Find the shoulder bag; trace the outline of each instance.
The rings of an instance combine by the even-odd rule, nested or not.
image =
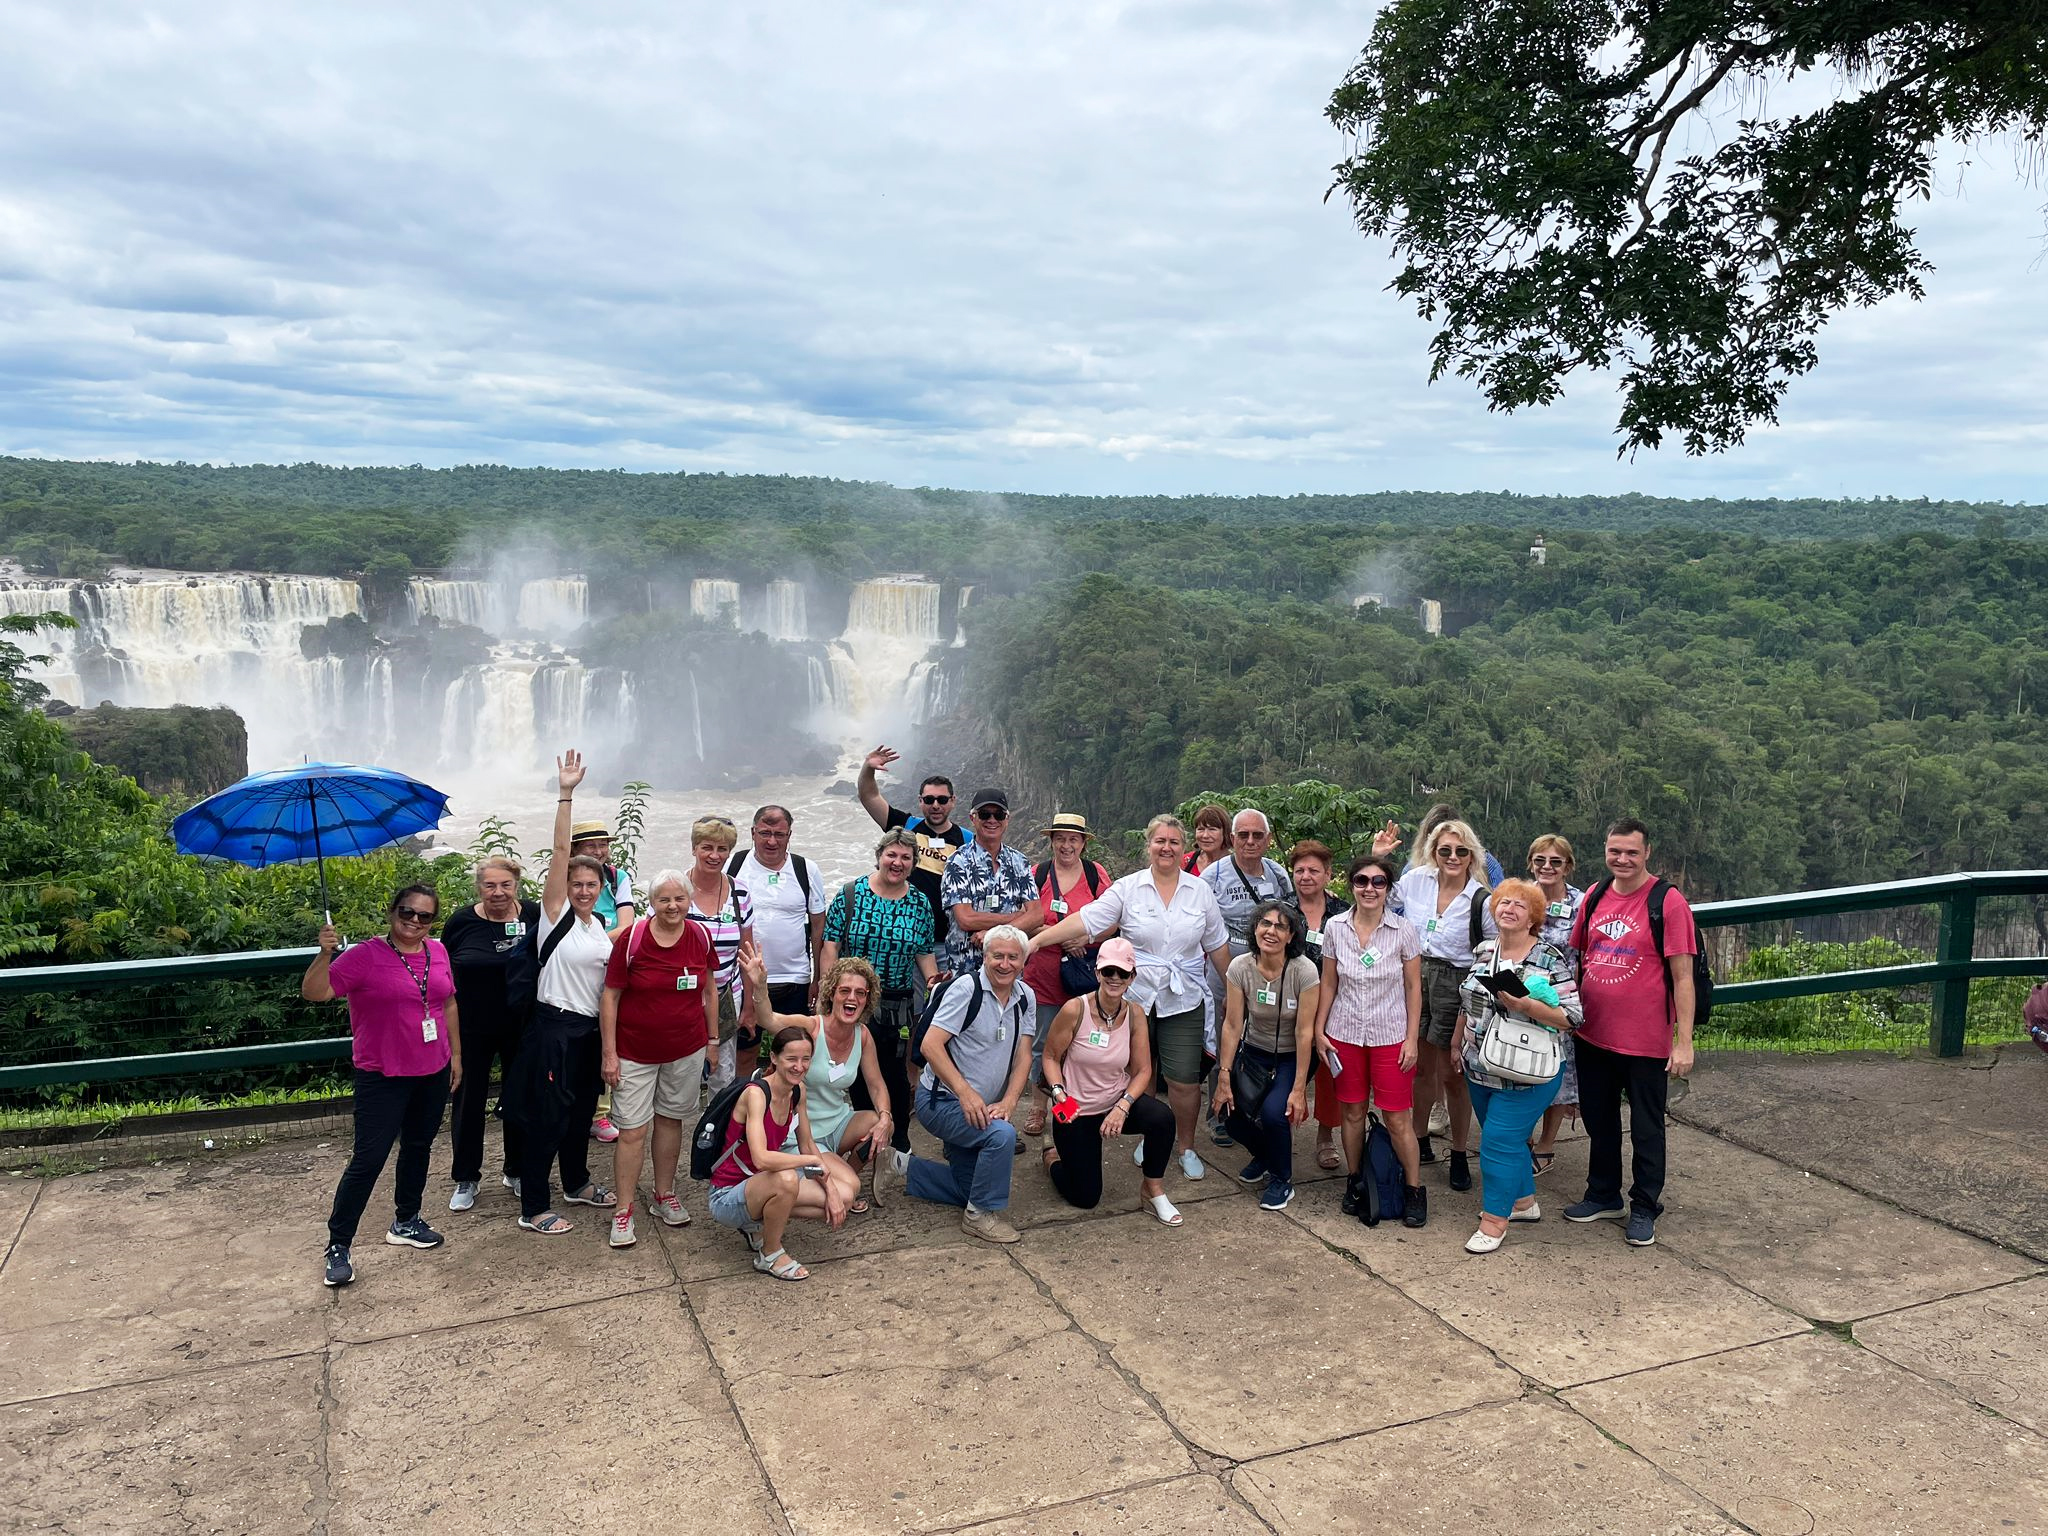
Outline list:
[[[1509,1013],[1494,1004],[1478,1051],[1481,1070],[1508,1082],[1530,1087],[1550,1082],[1563,1068],[1562,1036],[1555,1030]]]

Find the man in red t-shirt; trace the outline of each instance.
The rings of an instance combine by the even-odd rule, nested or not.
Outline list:
[[[1586,1197],[1563,1212],[1573,1223],[1626,1217],[1626,1241],[1633,1246],[1653,1245],[1665,1174],[1665,1118],[1669,1077],[1686,1077],[1693,1065],[1694,994],[1692,960],[1699,946],[1691,908],[1675,887],[1662,886],[1662,955],[1651,927],[1649,899],[1660,888],[1650,870],[1647,828],[1639,821],[1625,818],[1608,828],[1604,853],[1610,877],[1590,889],[1576,919],[1571,942],[1581,955],[1580,993],[1585,1017],[1576,1039],[1579,1109],[1590,1142]],[[1629,1101],[1633,1180],[1626,1205],[1621,1192],[1621,1100]]]
[[[614,938],[599,1008],[603,1079],[612,1091],[611,1119],[620,1134],[614,1146],[617,1199],[610,1237],[612,1248],[631,1247],[636,1240],[633,1209],[651,1122],[655,1212],[672,1228],[691,1221],[674,1188],[686,1123],[697,1116],[718,958],[708,928],[688,919],[689,883],[681,873],[667,869],[654,877],[648,893],[653,915],[624,926]]]

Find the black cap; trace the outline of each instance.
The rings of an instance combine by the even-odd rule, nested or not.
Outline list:
[[[1007,793],[1002,788],[987,787],[975,792],[969,802],[969,810],[976,810],[989,805],[997,806],[1007,811],[1010,807]]]

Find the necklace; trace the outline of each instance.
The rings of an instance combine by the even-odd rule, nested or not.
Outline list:
[[[1113,1029],[1121,1025],[1128,1003],[1128,998],[1118,1000],[1113,1016],[1104,1007],[1104,996],[1099,987],[1095,997],[1095,1013],[1106,1029]]]

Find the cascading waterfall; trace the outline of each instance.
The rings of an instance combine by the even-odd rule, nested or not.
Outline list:
[[[965,584],[958,589],[955,608],[955,626],[952,644],[953,648],[964,648],[966,644],[965,615],[976,589],[973,584]]]
[[[582,628],[588,621],[588,587],[584,577],[574,576],[528,580],[521,585],[517,607],[516,625],[519,629],[554,638],[562,638]]]
[[[690,605],[693,616],[715,623],[739,624],[740,592],[736,581],[717,578],[699,578],[691,580]]]
[[[853,590],[846,629],[829,653],[837,695],[844,699],[847,712],[858,717],[889,712],[907,705],[914,724],[918,702],[911,697],[910,679],[939,638],[940,586],[919,576],[898,574],[861,582]]]
[[[807,604],[805,590],[801,584],[787,579],[777,579],[767,583],[765,605],[765,629],[771,639],[788,642],[802,642],[808,638]]]
[[[503,630],[504,591],[497,583],[488,581],[415,578],[408,583],[408,614],[414,625],[429,617],[445,622],[463,624],[497,635]]]

